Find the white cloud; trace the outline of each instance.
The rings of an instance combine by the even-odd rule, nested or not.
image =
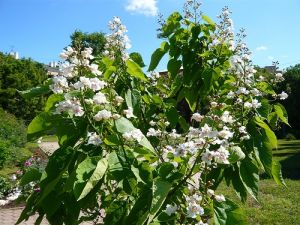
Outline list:
[[[274,59],[274,57],[272,56],[268,56],[268,60],[273,61]]]
[[[157,1],[158,0],[130,0],[128,3],[127,7],[126,5],[126,10],[132,12],[146,15],[147,16],[156,16],[158,12]]]
[[[268,48],[265,46],[260,46],[256,48],[256,51],[266,51]]]

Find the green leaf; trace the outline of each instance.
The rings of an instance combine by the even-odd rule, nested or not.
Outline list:
[[[104,139],[104,143],[107,145],[113,146],[117,145],[121,145],[122,143],[119,138],[116,134],[112,134],[108,136]]]
[[[53,115],[47,112],[42,112],[33,119],[29,125],[27,129],[27,136],[29,140],[33,140],[38,138],[44,135],[48,131],[54,127],[54,123],[56,122],[56,117]]]
[[[45,110],[43,111],[48,112],[50,112],[55,106],[55,104],[59,102],[64,100],[64,98],[63,94],[53,94],[49,96],[46,103]]]
[[[214,219],[215,225],[246,225],[247,223],[247,218],[244,212],[238,205],[226,198],[226,202],[218,202],[214,201]]]
[[[76,176],[77,180],[74,184],[74,194],[77,200],[78,201],[86,196],[96,185],[104,175],[108,167],[108,163],[107,159],[103,158],[98,161],[99,157],[87,157],[84,161],[79,164],[77,169],[76,170]]]
[[[180,22],[183,19],[179,12],[173,12],[167,19],[163,27],[162,28],[162,33],[158,35],[162,37],[166,37],[165,38],[169,36],[178,29],[179,29],[181,25]]]
[[[20,186],[24,186],[24,185],[28,184],[33,181],[38,181],[41,177],[41,173],[38,169],[34,168],[30,168],[22,177],[20,182]]]
[[[129,132],[136,129],[131,122],[127,119],[123,117],[122,117],[115,121],[117,131],[121,133]],[[156,155],[155,151],[153,147],[146,137],[145,138],[144,134],[139,144],[144,147],[151,151],[154,154],[152,155]]]
[[[116,67],[114,66],[109,66],[105,71],[103,75],[104,79],[106,79],[106,80],[110,78],[111,75],[115,72],[116,72]]]
[[[261,117],[268,118],[268,116],[271,110],[271,106],[268,101],[267,99],[263,99],[261,102],[262,106],[261,104],[261,107],[258,108],[257,111],[260,115]]]
[[[22,97],[27,98],[31,98],[46,94],[50,93],[51,89],[50,91],[49,85],[45,85],[43,86],[39,86],[32,88],[28,90],[22,91],[18,91],[18,92]]]
[[[153,181],[153,188],[152,186],[153,196],[150,211],[150,215],[149,217],[148,224],[151,222],[158,212],[163,204],[168,194],[171,189],[172,185],[168,182],[163,180],[157,179]]]
[[[286,185],[283,178],[281,170],[281,164],[277,161],[273,160],[272,163],[272,175],[275,182],[279,185],[281,185],[286,186]]]
[[[120,118],[115,121],[115,123],[117,131],[123,134],[123,133],[128,132],[129,132],[136,129],[131,122],[127,119],[123,117]]]
[[[281,121],[289,126],[290,126],[288,122],[288,116],[286,111],[284,107],[285,106],[280,105],[282,104],[276,103],[274,106],[274,110],[278,117]]]
[[[272,94],[270,95],[276,94],[272,87],[271,86],[271,85],[266,82],[262,82],[258,83],[258,86],[257,86],[259,90],[268,94]]]
[[[209,24],[214,26],[215,24],[209,17],[203,14],[201,16],[204,21]]]
[[[158,171],[159,176],[163,178],[164,179],[165,179],[169,176],[170,176],[173,169],[174,169],[174,165],[173,164],[168,162],[165,162],[163,163],[159,166]]]
[[[251,159],[247,158],[242,161],[241,161],[239,169],[240,169],[240,177],[243,184],[246,189],[251,196],[256,200],[257,200],[258,188],[259,177],[258,173],[259,171],[257,166],[253,163]]]
[[[189,107],[193,113],[196,110],[198,97],[197,91],[196,93],[195,90],[191,89],[186,89],[185,94],[185,98],[189,106]]]
[[[126,61],[127,69],[127,73],[128,73],[132,76],[144,81],[148,81],[147,77],[145,75],[139,65],[133,61],[129,59],[129,60]]]
[[[153,180],[152,172],[153,170],[148,163],[144,162],[140,164],[139,164],[138,168],[137,168],[132,165],[131,168],[132,171],[136,177],[138,181],[139,183],[139,181],[146,184],[152,184],[152,178]]]
[[[141,54],[137,52],[132,52],[134,53],[130,53],[130,55],[129,55],[131,59],[141,67],[145,67],[144,61],[143,60]]]
[[[134,113],[134,115],[139,116],[141,109],[141,97],[140,93],[137,89],[133,89],[133,90],[128,89],[128,90],[125,95],[125,99],[127,106],[132,108]]]
[[[169,49],[169,44],[166,42],[162,42],[161,47],[156,49],[152,55],[151,58],[150,64],[148,70],[149,71],[154,71],[158,65],[163,56],[166,54]]]
[[[152,191],[148,189],[144,189],[139,196],[133,206],[129,214],[125,219],[125,223],[123,224],[131,224],[144,225],[144,224],[148,218],[149,212],[149,206],[151,203],[152,197],[151,192]],[[149,193],[150,191],[150,195]]]
[[[269,142],[272,148],[277,148],[277,138],[275,134],[265,122],[258,117],[255,117],[254,122],[264,130],[265,134],[269,140]]]
[[[166,113],[167,118],[171,125],[171,126],[175,127],[178,122],[179,118],[179,114],[176,108],[175,107],[171,107]]]
[[[171,59],[170,59],[167,65],[168,72],[170,73],[171,77],[171,79],[173,79],[179,74],[182,63],[181,60],[177,60],[173,58]]]
[[[230,154],[228,159],[231,164],[233,164],[244,159],[245,157],[245,155],[241,148],[238,146],[232,146],[234,147],[230,147],[229,150]]]

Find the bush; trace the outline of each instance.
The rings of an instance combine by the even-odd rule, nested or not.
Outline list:
[[[12,184],[5,178],[0,176],[0,199],[1,199],[6,196],[7,196],[9,192],[10,192],[12,188]]]
[[[6,112],[2,109],[0,109],[0,168],[3,168],[4,165],[12,165],[24,154],[21,154],[21,148],[25,146],[26,140],[26,128],[23,122],[24,121],[19,120],[14,116]]]

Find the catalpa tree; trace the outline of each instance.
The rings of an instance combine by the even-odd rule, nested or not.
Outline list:
[[[285,93],[276,94],[272,88],[273,84],[283,80],[282,74],[276,74],[269,78],[258,77],[250,59],[251,53],[243,41],[244,31],[235,36],[228,8],[224,8],[216,23],[203,14],[199,13],[199,4],[189,0],[185,5],[185,15],[175,12],[162,22],[159,36],[164,40],[159,48],[154,51],[148,70],[152,74],[148,77],[141,68],[144,64],[142,59],[138,53],[128,54],[126,50],[130,46],[126,28],[116,16],[109,24],[111,34],[107,35],[104,55],[100,58],[93,58],[91,48],[81,50],[69,47],[60,54],[65,61],[62,65],[60,75],[54,77],[47,87],[53,91],[46,104],[45,111],[33,119],[28,128],[28,138],[35,139],[45,134],[50,130],[55,130],[61,147],[51,155],[44,173],[28,172],[22,183],[35,181],[40,190],[31,194],[18,222],[25,220],[31,215],[38,213],[37,225],[45,216],[51,224],[79,224],[83,221],[92,221],[96,224],[152,224],[215,224],[219,225],[246,224],[248,220],[238,205],[217,191],[218,186],[222,181],[235,190],[243,203],[249,195],[256,199],[258,192],[259,173],[265,172],[280,185],[284,185],[280,170],[280,164],[272,158],[272,149],[277,147],[277,139],[272,129],[280,122],[288,124],[286,113],[282,105],[276,101],[286,97]],[[168,55],[167,73],[161,75],[155,71],[163,55]],[[32,95],[39,93],[38,87],[33,90]],[[41,93],[46,87],[41,87]]]

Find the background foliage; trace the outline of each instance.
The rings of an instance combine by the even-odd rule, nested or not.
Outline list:
[[[22,98],[19,94],[18,90],[22,91],[31,88],[42,85],[47,78],[47,73],[42,64],[34,61],[30,59],[23,59],[15,60],[12,56],[0,53],[0,104],[3,109],[15,115],[16,117],[24,119],[25,122],[28,122],[36,116],[43,109],[45,101],[45,97],[41,96],[35,98],[27,99]]]

